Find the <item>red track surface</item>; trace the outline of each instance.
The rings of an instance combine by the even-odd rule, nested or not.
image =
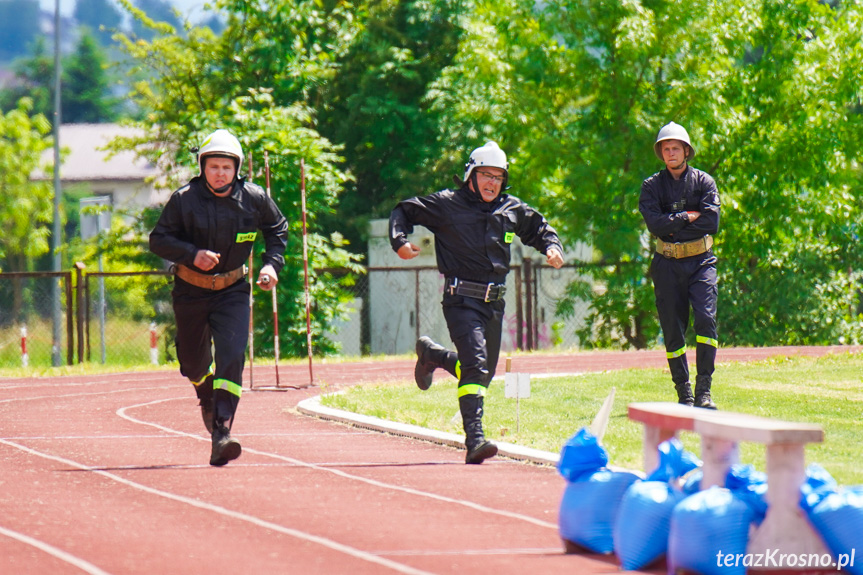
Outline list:
[[[480,466],[463,465],[463,451],[308,418],[292,409],[300,401],[321,392],[319,387],[277,392],[259,391],[244,394],[233,431],[245,448],[241,458],[220,469],[208,466],[209,447],[191,387],[175,372],[26,379],[0,379],[0,573],[5,574],[342,574],[400,573],[583,574],[619,572],[614,557],[564,554],[557,531],[557,511],[565,483],[553,468],[493,459]],[[565,373],[664,365],[663,352],[598,353],[516,356],[513,368],[533,373]],[[314,365],[316,380],[330,390],[363,381],[411,380],[413,362],[398,361]],[[860,351],[858,347],[829,348],[721,349],[719,361],[744,361],[776,355],[822,355],[829,352]],[[308,365],[280,366],[281,385],[306,385],[309,380]],[[274,384],[272,366],[255,366],[256,387]]]

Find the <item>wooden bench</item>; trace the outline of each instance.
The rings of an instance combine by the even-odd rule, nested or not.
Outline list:
[[[731,465],[739,462],[738,443],[742,441],[761,443],[766,446],[767,499],[769,506],[766,517],[749,539],[748,553],[764,553],[779,549],[778,553],[799,554],[824,554],[829,553],[820,537],[814,531],[799,506],[799,489],[805,479],[805,447],[806,443],[823,442],[824,432],[818,425],[785,421],[738,413],[708,410],[672,403],[650,402],[629,404],[628,418],[644,423],[644,472],[651,473],[658,465],[658,445],[683,430],[699,434],[701,441],[701,458],[703,462],[701,490],[714,485],[724,486],[725,477]]]

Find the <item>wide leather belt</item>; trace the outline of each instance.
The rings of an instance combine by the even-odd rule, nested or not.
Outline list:
[[[502,284],[488,283],[481,283],[463,280],[456,278],[447,278],[446,291],[451,294],[474,298],[489,302],[497,301],[503,298],[506,292],[506,286]]]
[[[174,272],[179,278],[188,283],[197,287],[216,291],[224,289],[234,284],[245,276],[246,272],[245,265],[228,272],[217,274],[206,274],[198,272],[186,266],[178,264],[174,268]]]
[[[705,253],[711,249],[714,243],[712,235],[707,235],[699,239],[688,242],[674,243],[665,242],[658,238],[656,240],[656,252],[668,258],[679,259],[699,255]]]

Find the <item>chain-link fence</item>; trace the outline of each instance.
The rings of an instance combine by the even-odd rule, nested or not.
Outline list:
[[[175,328],[170,296],[172,277],[165,271],[85,273],[79,269],[72,272],[50,273],[0,273],[0,367],[43,366],[89,362],[123,366],[170,362],[176,358],[173,343]],[[434,267],[403,268],[369,267],[366,274],[356,275],[344,288],[348,294],[342,313],[329,326],[325,334],[344,356],[411,353],[418,335],[428,335],[448,345],[449,337],[440,304],[444,280]],[[581,301],[572,317],[562,318],[556,314],[557,303],[580,270],[571,266],[558,270],[525,259],[508,275],[502,350],[520,350],[578,347],[576,331],[582,324],[589,304]],[[254,318],[256,334],[271,328],[272,315]],[[348,270],[327,270],[331,274],[349,275]]]

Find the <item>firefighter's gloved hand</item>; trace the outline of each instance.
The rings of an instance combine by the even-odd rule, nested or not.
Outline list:
[[[402,259],[406,260],[411,259],[418,256],[420,252],[420,248],[412,243],[408,242],[400,247],[397,252],[397,255]]]
[[[261,269],[258,279],[256,283],[263,291],[269,291],[273,289],[278,282],[278,277],[273,267],[268,264]]]

